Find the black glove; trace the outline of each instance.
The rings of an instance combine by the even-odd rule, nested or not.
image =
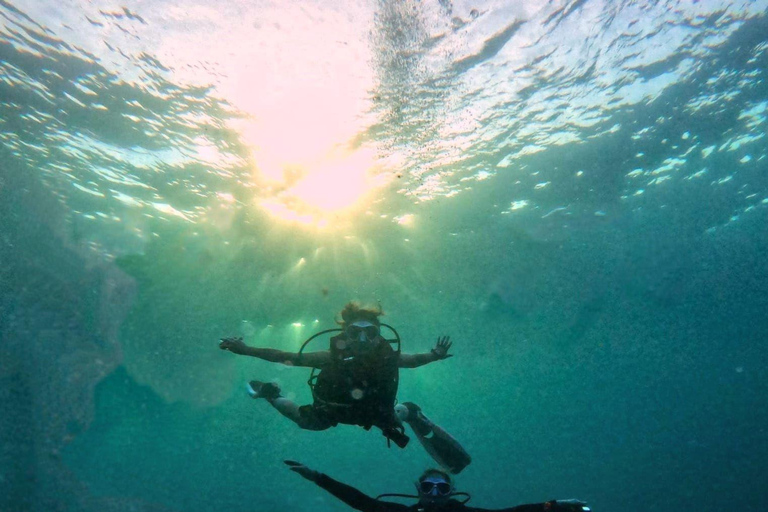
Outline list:
[[[313,482],[317,481],[321,474],[320,472],[313,470],[302,464],[298,462],[290,460],[285,460],[284,463],[289,466],[289,469],[300,475],[306,479]]]

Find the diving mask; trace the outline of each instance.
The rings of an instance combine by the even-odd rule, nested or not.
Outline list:
[[[422,494],[436,496],[446,496],[450,494],[452,489],[451,484],[442,479],[438,480],[426,479],[419,482],[419,489]]]
[[[363,320],[354,322],[345,328],[345,333],[351,340],[363,342],[373,341],[379,335],[380,331],[378,326],[370,322]]]

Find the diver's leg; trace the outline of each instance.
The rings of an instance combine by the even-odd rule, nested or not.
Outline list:
[[[280,395],[280,387],[275,383],[252,380],[247,387],[247,391],[252,398],[263,398],[281,414],[298,424],[301,420],[301,416],[299,410],[299,406],[292,401]]]
[[[280,397],[273,399],[267,401],[281,414],[295,423],[299,424],[301,420],[301,416],[299,410],[299,406],[288,398]]]
[[[313,430],[319,431],[327,429],[334,425],[327,416],[319,411],[312,405],[299,406],[291,400],[280,395],[280,389],[278,385],[274,383],[266,383],[258,381],[251,381],[248,386],[248,392],[251,397],[256,398],[263,398],[282,415],[294,422],[302,429]]]
[[[314,406],[310,405],[299,406],[289,399],[282,397],[268,400],[271,405],[283,415],[295,423],[301,428],[307,430],[319,431],[327,429],[334,425],[323,415],[318,413]]]
[[[432,458],[442,466],[452,473],[457,474],[463,470],[471,461],[471,457],[453,437],[440,427],[436,425],[423,415],[419,406],[410,402],[406,402],[395,406],[395,412],[400,421],[409,424],[418,439]]]

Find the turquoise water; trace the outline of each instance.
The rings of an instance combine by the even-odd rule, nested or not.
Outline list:
[[[244,391],[248,379],[274,380],[299,403],[309,403],[308,371],[235,356],[216,347],[222,336],[243,336],[248,344],[296,351],[307,336],[334,325],[334,316],[350,298],[381,305],[408,352],[426,352],[442,334],[452,336],[454,358],[401,373],[398,399],[419,403],[426,414],[462,442],[474,461],[456,480],[478,506],[497,508],[558,498],[582,498],[596,511],[761,510],[768,497],[768,410],[768,316],[768,162],[765,135],[768,104],[768,1],[538,1],[264,2],[127,1],[0,2],[0,476],[0,511],[161,511],[346,510],[343,505],[283,467],[283,459],[295,459],[372,494],[413,491],[412,482],[432,462],[414,439],[406,449],[388,448],[380,433],[342,425],[324,432],[304,432]]]

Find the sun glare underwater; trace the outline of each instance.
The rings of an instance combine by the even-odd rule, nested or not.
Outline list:
[[[282,461],[296,461],[369,494],[414,493],[414,481],[437,461],[423,449],[409,423],[410,445],[400,449],[377,430],[342,424],[319,432],[299,428],[261,399],[251,399],[250,380],[278,384],[283,397],[300,405],[313,403],[309,369],[220,351],[221,338],[242,338],[246,345],[295,353],[314,333],[338,327],[340,310],[351,300],[383,309],[381,320],[400,334],[402,354],[422,354],[430,364],[398,371],[396,399],[420,405],[423,414],[458,440],[473,461],[455,477],[455,490],[473,495],[467,506],[497,509],[574,498],[597,511],[762,510],[768,499],[768,314],[768,143],[768,0],[383,0],[365,1],[189,0],[0,1],[0,512],[231,512],[352,510]],[[331,333],[310,341],[306,353],[328,350]],[[441,359],[449,335],[451,358]]]

